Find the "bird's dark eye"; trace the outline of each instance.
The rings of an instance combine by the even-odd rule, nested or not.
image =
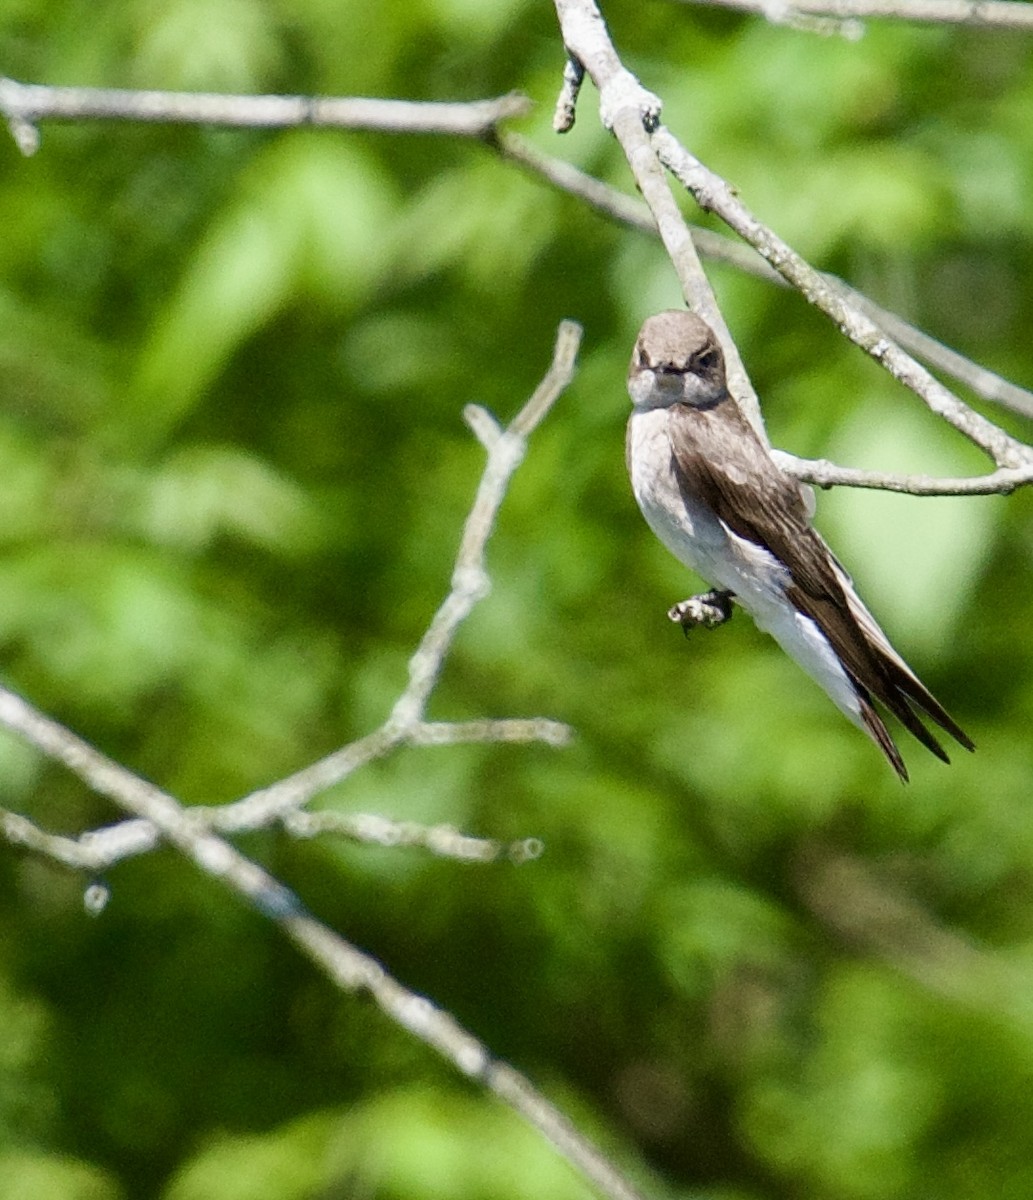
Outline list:
[[[717,364],[719,360],[719,350],[715,347],[708,347],[697,354],[694,359],[693,365],[697,370],[708,371],[712,370]]]

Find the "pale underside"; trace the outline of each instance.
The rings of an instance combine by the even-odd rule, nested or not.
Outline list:
[[[633,492],[645,518],[655,534],[675,556],[711,584],[734,593],[739,604],[749,613],[758,627],[773,636],[785,652],[805,670],[853,723],[871,736],[856,689],[829,642],[814,621],[794,607],[785,593],[791,582],[788,570],[766,549],[733,533],[709,508],[684,495],[676,477],[667,428],[669,411],[666,407],[634,411],[628,426],[628,456]],[[853,593],[848,577],[837,571],[856,617],[864,625],[878,627]],[[643,471],[642,463],[652,463],[652,469]]]

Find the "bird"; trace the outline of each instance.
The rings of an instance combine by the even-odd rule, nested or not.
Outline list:
[[[842,713],[873,740],[903,782],[909,780],[906,764],[876,704],[888,711],[938,758],[949,763],[947,754],[918,711],[969,751],[975,744],[926,688],[896,650],[855,591],[851,579],[812,524],[812,493],[781,469],[727,388],[724,354],[718,339],[706,321],[688,310],[666,310],[646,319],[637,337],[628,372],[628,389],[633,407],[626,432],[627,465],[634,497],[652,531],[674,556],[717,589],[708,595],[673,607],[671,620],[686,620],[693,611],[716,623],[729,614],[732,598],[821,687]]]

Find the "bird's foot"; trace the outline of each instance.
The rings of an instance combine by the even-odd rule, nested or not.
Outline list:
[[[713,628],[724,623],[731,618],[733,593],[729,591],[716,589],[705,593],[691,597],[678,603],[668,610],[668,618],[673,622],[680,625],[687,637],[691,629],[699,626]]]

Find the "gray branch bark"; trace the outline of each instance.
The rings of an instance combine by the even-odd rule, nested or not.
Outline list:
[[[825,17],[840,21],[857,21],[872,18],[943,24],[960,24],[1005,30],[1033,31],[1033,5],[1016,0],[680,0],[701,6],[729,8],[762,16],[773,23],[791,23],[796,16]]]
[[[969,408],[902,348],[845,289],[835,286],[750,211],[727,182],[696,159],[660,121],[661,103],[621,63],[595,0],[555,0],[565,45],[599,90],[600,121],[615,133],[680,280],[687,303],[715,328],[729,358],[729,386],[758,430],[764,429],[758,402],[723,320],[712,319],[717,305],[705,280],[691,238],[660,168],[665,167],[690,192],[703,210],[715,213],[763,257],[773,270],[837,325],[839,330],[921,399],[934,412],[991,457],[1005,491],[1033,480],[1033,449]],[[892,481],[892,490],[929,494],[927,477],[890,476],[823,465],[822,487],[847,481],[854,486],[879,487]],[[781,454],[782,467],[802,479],[812,481],[814,468]],[[968,487],[949,480],[947,494],[967,494]],[[984,490],[988,477],[980,477],[974,490]]]

